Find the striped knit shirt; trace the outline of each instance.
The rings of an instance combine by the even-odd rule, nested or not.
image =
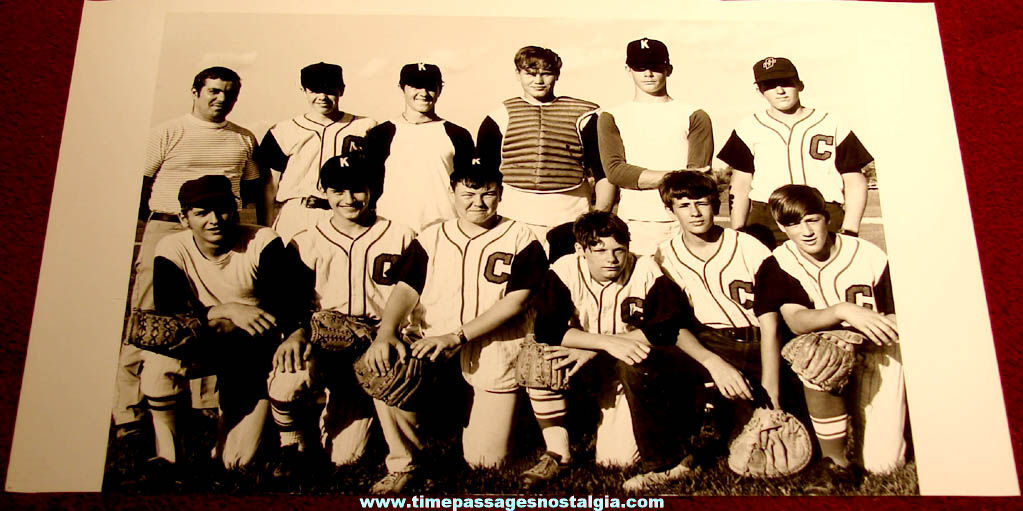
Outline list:
[[[143,171],[145,176],[155,178],[149,204],[150,211],[175,214],[181,210],[177,195],[182,184],[190,180],[206,175],[224,175],[230,179],[235,197],[241,198],[241,181],[259,179],[259,171],[252,158],[257,141],[251,132],[230,122],[212,123],[201,120],[190,114],[163,123],[153,130],[148,143]]]

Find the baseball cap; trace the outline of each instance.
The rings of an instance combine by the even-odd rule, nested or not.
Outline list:
[[[791,61],[786,58],[778,57],[768,57],[757,62],[753,67],[755,82],[759,83],[770,80],[789,79],[793,78],[797,80],[799,79],[797,70]]]
[[[235,199],[230,180],[222,175],[208,175],[185,182],[180,189],[177,197],[183,211],[201,204],[206,204],[216,202],[229,202],[236,206]]]
[[[328,188],[336,190],[360,190],[364,188],[373,189],[370,170],[363,155],[357,151],[344,156],[335,156],[328,159],[320,169],[319,178],[319,184],[324,190]]]
[[[343,88],[344,84],[342,74],[342,69],[339,65],[320,62],[304,67],[301,71],[301,83],[302,87],[314,92],[334,92]]]
[[[431,89],[435,87],[439,87],[443,82],[440,68],[436,65],[423,63],[412,63],[404,65],[400,72],[399,86],[410,85],[417,88]]]
[[[643,38],[628,43],[626,63],[631,69],[647,69],[670,64],[668,50],[664,43],[655,39]]]

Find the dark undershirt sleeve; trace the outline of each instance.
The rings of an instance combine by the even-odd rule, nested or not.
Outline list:
[[[241,181],[240,186],[241,197],[243,205],[256,203],[262,199],[264,179],[269,179],[269,175],[265,177],[261,176],[255,179]]]
[[[582,126],[580,134],[583,147],[583,159],[584,165],[591,173],[595,181],[599,181],[606,178],[602,163],[601,162],[597,130],[597,114],[588,115],[588,117]]]
[[[607,112],[603,112],[599,115],[597,128],[599,151],[603,170],[611,183],[622,188],[633,189],[638,189],[638,180],[645,168],[629,164],[626,159],[626,154],[620,131],[615,122],[613,115]]]
[[[202,318],[206,317],[207,308],[200,303],[194,293],[186,273],[179,267],[165,257],[157,256],[154,260],[153,287],[154,307],[156,311],[162,314],[170,314],[193,313]]]
[[[876,301],[879,313],[886,314],[895,314],[895,308],[890,276],[889,267],[890,266],[886,265],[877,283],[874,287],[874,291],[876,295]]]
[[[307,326],[314,298],[311,294],[314,289],[315,274],[302,262],[294,245],[285,246],[280,238],[276,238],[265,246],[260,255],[256,275],[255,295],[262,309],[274,315],[282,333],[286,335],[299,327]]]
[[[254,152],[253,158],[260,170],[260,174],[265,178],[269,177],[271,169],[282,173],[286,168],[289,158],[280,147],[278,142],[270,129],[266,133]]]
[[[454,148],[453,168],[458,168],[463,165],[468,165],[475,156],[475,146],[471,134],[465,129],[451,122],[444,121],[444,128]]]
[[[688,168],[692,169],[697,168],[702,168],[710,166],[714,153],[713,131],[710,116],[702,109],[693,112],[690,117],[690,130],[687,138],[688,144]]]
[[[785,272],[779,265],[773,256],[764,260],[755,276],[754,301],[754,314],[760,316],[767,313],[779,311],[780,307],[785,304],[795,304],[802,305],[808,308],[813,308],[813,303],[797,279]]]
[[[649,342],[654,345],[663,346],[670,346],[676,343],[678,332],[681,328],[690,328],[696,324],[693,312],[683,291],[672,281],[667,277],[662,275],[656,279],[654,283],[648,291],[643,306],[644,321],[641,329]]]
[[[388,121],[373,127],[368,131],[365,140],[365,149],[367,169],[373,176],[371,183],[374,207],[383,190],[385,167],[385,163],[389,156],[391,143],[396,131],[396,127],[392,122]]]
[[[559,225],[549,230],[546,236],[549,248],[549,259],[551,263],[566,255],[571,254],[575,252],[575,238],[573,230],[574,222],[570,221]]]
[[[534,240],[514,256],[510,271],[510,276],[506,286],[506,294],[518,290],[524,289],[535,290],[541,283],[548,269],[548,261],[541,243]]]
[[[569,330],[571,321],[575,313],[575,307],[568,289],[553,270],[548,270],[544,277],[542,285],[535,295],[534,302],[537,313],[534,323],[534,332],[538,342],[554,345],[561,345],[565,334]]]
[[[754,157],[750,149],[742,139],[738,136],[736,131],[733,130],[730,136],[716,157],[735,169],[749,173],[754,173]]]
[[[835,164],[837,170],[841,173],[860,172],[864,166],[875,160],[872,156],[861,143],[856,135],[850,131],[848,136],[837,146]]]
[[[488,168],[500,169],[501,157],[501,150],[503,142],[503,135],[497,123],[488,115],[482,122],[479,128],[477,136],[477,153],[481,160],[481,164]]]
[[[417,240],[413,240],[403,252],[398,261],[394,263],[390,269],[386,272],[386,276],[391,280],[404,282],[421,295],[425,286],[426,275],[429,260],[429,256],[425,250]]]

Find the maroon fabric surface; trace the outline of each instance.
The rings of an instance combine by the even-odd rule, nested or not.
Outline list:
[[[1023,232],[1023,219],[1017,212],[1017,195],[1023,185],[1023,154],[1017,137],[1023,128],[1023,101],[1020,97],[1023,69],[1023,6],[1012,0],[937,0],[937,11],[987,294],[1017,464],[1023,447],[1023,357],[1015,320],[1023,315],[1023,278],[1017,270],[1023,265],[1019,232]],[[3,2],[0,6],[0,23],[5,42],[0,49],[0,88],[8,133],[0,139],[0,152],[9,155],[0,163],[6,191],[0,213],[0,224],[7,229],[7,238],[0,246],[0,331],[0,385],[0,477],[5,478],[13,429],[53,181],[81,13],[81,0],[63,0],[46,2]],[[146,509],[268,507],[356,509],[359,502],[353,498],[279,496],[243,499],[223,496],[120,498],[96,494],[16,495],[3,493],[0,506],[6,509],[39,508],[99,508]],[[752,506],[759,510],[787,509],[794,505],[823,509],[849,510],[869,506],[875,510],[910,509],[923,505],[951,509],[1019,509],[1022,499],[912,498],[817,498],[810,500],[727,498],[699,499],[676,498],[667,502],[672,508],[693,507],[727,510]]]

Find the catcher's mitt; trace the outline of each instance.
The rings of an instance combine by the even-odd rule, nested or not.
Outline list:
[[[391,369],[385,374],[379,376],[367,365],[364,354],[354,362],[353,367],[356,378],[365,391],[372,397],[383,401],[390,406],[406,409],[425,380],[423,372],[426,362],[407,355],[402,362],[392,363]]]
[[[365,349],[373,340],[375,336],[379,319],[364,315],[357,316],[344,314],[336,311],[328,310],[323,310],[313,313],[310,322],[310,343],[329,352],[342,352],[347,351],[358,353]]]
[[[847,383],[855,362],[854,345],[860,344],[866,339],[863,335],[845,330],[835,330],[809,333],[798,336],[784,346],[781,354],[791,365],[794,372],[804,380],[826,391],[840,391]]]
[[[186,346],[193,345],[199,337],[204,323],[193,315],[186,314],[166,315],[144,310],[134,309],[130,316],[124,342],[145,349],[169,356],[178,357],[184,356]]]
[[[518,384],[523,387],[558,391],[567,389],[569,382],[566,367],[556,371],[552,368],[556,361],[545,360],[544,355],[545,348],[549,345],[542,343],[537,343],[533,334],[528,334],[522,342],[520,351],[517,356],[515,371]]]
[[[730,444],[728,461],[729,469],[742,476],[761,478],[774,478],[793,474],[805,468],[811,459],[812,445],[810,436],[804,425],[795,417],[781,410],[762,408],[758,408],[740,433]]]

